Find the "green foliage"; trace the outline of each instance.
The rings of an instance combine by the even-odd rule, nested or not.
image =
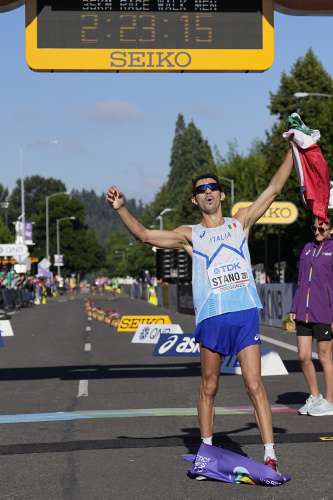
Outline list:
[[[82,191],[72,190],[72,195],[80,200],[86,209],[84,219],[89,228],[95,231],[97,237],[101,244],[105,244],[110,234],[119,231],[124,231],[124,227],[118,215],[109,205],[106,200],[106,195],[102,193],[99,197],[93,190],[89,191],[83,189]],[[136,218],[140,218],[144,209],[141,199],[138,203],[135,199],[131,198],[132,199],[126,199],[126,206]]]
[[[45,196],[59,192],[66,192],[66,186],[62,181],[51,178],[46,179],[37,175],[24,178],[24,191],[25,213],[25,218],[26,222],[35,220],[35,219],[40,213],[41,208],[40,203],[45,200]],[[12,222],[15,222],[21,214],[21,181],[18,179],[15,187],[10,197],[10,203],[8,211],[8,225],[12,228]]]
[[[64,276],[74,272],[82,275],[96,270],[104,265],[105,255],[105,250],[98,241],[93,231],[89,231],[87,226],[84,222],[84,217],[85,207],[77,198],[64,195],[59,195],[49,199],[49,240],[51,261],[53,261],[53,255],[57,253],[57,220],[59,220],[59,241],[60,253],[64,255],[64,266],[61,271]],[[34,238],[36,245],[33,249],[33,255],[41,259],[46,256],[46,198],[40,202],[38,213],[40,214],[32,216],[31,220],[35,222],[34,227]],[[60,220],[67,217],[75,217],[75,220],[66,219]]]
[[[186,127],[183,116],[179,114],[176,125],[176,129],[171,152],[170,169],[167,186],[168,192],[168,206],[177,208],[178,202],[184,191],[184,182],[186,183],[194,177],[203,173],[216,173],[216,168],[211,150],[207,140],[203,139],[201,132],[191,121]]]
[[[9,196],[9,192],[8,188],[5,188],[0,182],[0,202],[4,202],[8,201]]]
[[[127,275],[133,276],[139,278],[144,279],[145,273],[145,269],[149,271],[151,275],[155,275],[156,261],[156,255],[153,250],[151,246],[140,243],[135,243],[131,249],[128,253],[127,259],[128,267],[128,271]]]
[[[140,220],[143,225],[148,229],[152,226],[157,229],[161,228],[160,227],[160,221],[156,217],[166,208],[170,208],[167,200],[168,196],[168,192],[167,185],[163,184],[162,186],[155,196],[153,202],[147,204]],[[170,229],[172,228],[170,224],[172,212],[167,212],[163,218],[163,227],[166,229]]]
[[[115,275],[124,277],[129,276],[135,276],[143,279],[146,268],[152,272],[155,270],[155,255],[150,246],[135,242],[133,240],[129,233],[125,232],[117,232],[110,235],[106,243],[106,265],[107,273],[110,277]]]
[[[14,237],[10,232],[8,228],[7,229],[2,218],[0,216],[0,244],[5,243],[13,243],[14,241]]]
[[[282,73],[280,85],[276,94],[270,94],[270,113],[276,117],[276,121],[270,133],[267,133],[266,140],[262,145],[261,150],[265,159],[262,175],[258,180],[260,191],[268,185],[269,180],[282,162],[288,147],[287,141],[281,135],[286,131],[285,122],[286,118],[293,112],[297,112],[308,127],[319,129],[321,134],[320,146],[324,157],[328,164],[330,179],[333,175],[332,165],[333,147],[331,139],[331,124],[333,120],[333,99],[317,96],[312,96],[296,99],[293,94],[300,92],[333,94],[333,82],[331,76],[327,73],[310,48],[304,57],[298,58],[291,70],[289,75]],[[277,201],[291,201],[297,206],[299,213],[298,219],[294,224],[281,227],[281,237],[283,253],[281,260],[286,260],[291,267],[295,269],[296,262],[304,245],[312,237],[309,228],[313,216],[306,209],[301,200],[299,182],[294,168],[291,176]],[[276,236],[270,239],[271,246],[275,250],[277,241],[276,237],[277,227],[270,227],[269,232]]]

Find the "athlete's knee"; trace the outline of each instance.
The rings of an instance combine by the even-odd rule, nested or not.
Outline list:
[[[266,394],[265,389],[262,383],[261,379],[257,379],[255,378],[246,383],[246,391],[251,400],[255,399],[259,399],[264,395]]]
[[[207,398],[215,398],[216,395],[218,391],[218,379],[217,381],[215,377],[211,377],[209,378],[204,380],[203,379],[200,387],[200,391],[201,395]]]

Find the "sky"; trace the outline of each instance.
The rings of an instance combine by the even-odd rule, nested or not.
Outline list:
[[[144,204],[152,201],[162,184],[168,179],[171,148],[178,114],[182,113],[187,124],[192,119],[210,145],[224,155],[228,153],[228,142],[238,141],[240,152],[246,153],[255,139],[265,139],[265,130],[270,130],[274,120],[268,109],[270,92],[275,93],[279,86],[282,71],[289,73],[297,58],[302,57],[310,47],[328,72],[333,76],[333,17],[309,17],[274,14],[274,64],[264,73],[76,73],[43,73],[31,71],[25,62],[25,9],[22,7],[6,13],[0,13],[0,59],[1,63],[0,94],[1,109],[0,116],[1,147],[0,154],[0,183],[11,190],[21,175],[20,154],[22,150],[24,176],[38,175],[62,180],[68,190],[94,190],[97,195],[104,194],[113,183],[129,198],[141,199]],[[59,141],[55,144],[30,145],[45,141]]]

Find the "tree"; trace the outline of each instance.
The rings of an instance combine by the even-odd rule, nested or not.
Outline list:
[[[186,127],[183,116],[179,114],[176,124],[176,129],[171,152],[170,169],[167,186],[168,194],[168,206],[172,208],[177,206],[179,200],[183,193],[184,187],[184,178],[186,183],[194,177],[203,173],[216,173],[216,168],[213,157],[212,152],[207,140],[203,139],[201,132],[191,121]]]
[[[88,191],[84,189],[81,191],[73,190],[71,194],[82,202],[86,209],[84,220],[91,230],[95,231],[97,237],[101,244],[105,244],[110,234],[119,231],[124,231],[123,225],[116,212],[110,208],[106,200],[105,194],[98,195],[92,190]],[[135,217],[140,218],[143,212],[144,208],[140,199],[137,203],[134,198],[126,199],[126,205]]]
[[[12,234],[10,232],[8,228],[6,228],[4,223],[1,217],[0,218],[0,242],[1,244],[6,243],[12,243],[14,242],[14,238]]]
[[[38,175],[24,178],[24,190],[25,194],[24,198],[25,206],[25,218],[26,222],[30,222],[36,219],[34,217],[39,215],[41,207],[40,202],[45,200],[45,196],[59,192],[66,192],[66,185],[60,180],[54,179],[52,178],[46,179]],[[21,214],[21,180],[17,179],[15,187],[10,197],[10,204],[8,210],[8,226],[14,231],[13,223],[18,220],[18,218]]]
[[[84,217],[85,207],[78,199],[64,195],[60,195],[49,200],[49,232],[50,254],[52,256],[57,253],[57,220],[67,217],[75,217],[75,220],[66,219],[59,222],[59,233],[60,253],[64,255],[64,266],[62,269],[62,274],[67,275],[74,272],[83,275],[89,272],[93,272],[105,265],[105,250],[98,241],[93,231],[89,231],[87,226],[84,222]],[[34,238],[36,245],[33,250],[33,254],[41,259],[46,256],[46,213],[45,206],[46,202],[44,198],[40,203],[38,210],[38,216],[36,213],[32,218],[34,222]]]
[[[276,94],[270,94],[270,103],[269,107],[271,114],[276,117],[276,121],[271,131],[266,133],[266,141],[262,145],[261,149],[265,158],[265,162],[262,174],[258,180],[258,184],[261,190],[267,187],[269,181],[283,160],[288,147],[287,141],[281,136],[286,131],[285,120],[292,113],[297,111],[307,126],[321,130],[321,139],[319,145],[322,150],[323,155],[327,162],[331,179],[333,174],[332,166],[330,161],[333,157],[333,146],[331,140],[331,124],[333,120],[333,99],[312,96],[297,100],[293,93],[300,92],[333,94],[333,81],[311,49],[309,49],[304,57],[298,58],[291,70],[289,75],[282,73],[279,87]],[[304,245],[311,237],[309,230],[311,223],[312,216],[305,208],[301,201],[299,182],[294,168],[291,176],[277,201],[285,200],[293,202],[298,208],[299,212],[298,220],[290,226],[282,226],[281,233],[282,239],[288,243],[283,246],[284,255],[282,260],[286,260],[294,269],[300,252]],[[271,232],[277,233],[278,228],[271,228]]]

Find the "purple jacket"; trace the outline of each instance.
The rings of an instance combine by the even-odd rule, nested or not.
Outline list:
[[[296,321],[304,321],[329,324],[333,321],[333,238],[328,238],[319,243],[315,240],[305,245],[302,252],[300,262],[298,280],[298,287],[295,293],[290,311],[296,314]],[[324,241],[324,244],[319,254],[317,253]],[[311,263],[312,267],[311,280],[310,277]]]

